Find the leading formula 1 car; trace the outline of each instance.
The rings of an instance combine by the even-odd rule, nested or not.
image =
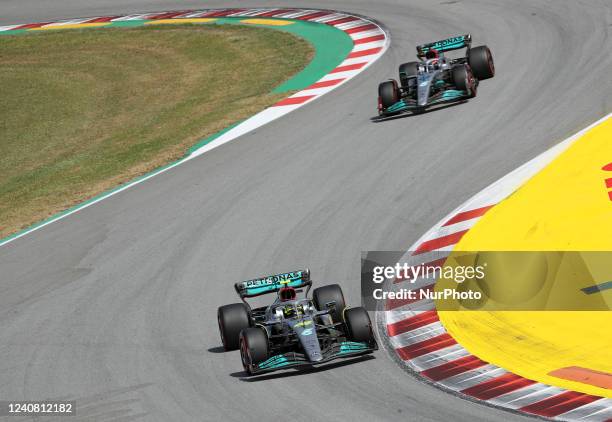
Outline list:
[[[312,283],[309,270],[279,274],[236,283],[235,288],[243,303],[236,303],[218,307],[218,323],[222,341],[225,351],[239,348],[244,369],[249,375],[302,365],[309,366],[316,365],[339,358],[349,357],[371,353],[378,348],[367,311],[363,307],[347,308],[341,288],[336,284],[327,285],[314,289],[311,300],[308,296]],[[252,309],[244,299],[275,292],[278,296],[271,305]],[[302,299],[297,299],[297,293],[301,293],[303,287],[307,288]]]
[[[420,61],[404,63],[399,68],[399,83],[393,79],[383,82],[379,84],[378,109],[379,116],[386,117],[409,111],[418,113],[433,105],[465,100],[476,96],[479,81],[491,78],[496,74],[491,50],[485,45],[471,48],[471,34],[464,35],[417,46],[417,56]],[[444,52],[467,47],[466,56],[453,59],[445,57]]]

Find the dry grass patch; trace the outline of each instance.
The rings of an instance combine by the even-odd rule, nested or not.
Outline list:
[[[272,89],[303,68],[311,59],[313,51],[308,43],[292,35],[274,30],[227,25],[185,26],[69,31],[0,37],[0,84],[2,91],[0,116],[0,238],[5,236],[143,173],[179,158],[196,142],[267,107],[287,95],[271,94]]]

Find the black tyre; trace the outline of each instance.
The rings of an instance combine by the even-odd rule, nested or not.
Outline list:
[[[269,357],[269,345],[267,335],[263,328],[255,327],[243,329],[240,333],[239,342],[241,357],[244,369],[251,375],[253,365],[263,362]]]
[[[399,65],[399,77],[402,87],[408,87],[408,78],[413,76],[417,76],[418,72],[418,62],[410,62]]]
[[[236,304],[225,305],[218,308],[218,321],[219,329],[223,346],[226,351],[239,349],[239,338],[241,330],[249,327],[252,325],[248,307],[243,303],[234,303]]]
[[[348,331],[348,336],[350,340],[360,342],[371,342],[374,338],[371,321],[367,311],[362,307],[358,307],[354,308],[345,309],[344,318]]]
[[[494,61],[490,49],[486,46],[480,46],[469,49],[468,53],[468,62],[472,70],[475,77],[480,80],[488,79],[494,77],[495,73]]]
[[[469,98],[475,97],[477,93],[477,87],[476,82],[469,66],[465,65],[457,65],[452,68],[452,76],[454,85],[460,90],[466,91]]]
[[[389,107],[399,101],[399,92],[397,82],[393,80],[389,80],[391,81],[386,81],[379,84],[379,99],[382,106],[383,110]]]
[[[324,286],[317,288],[313,291],[313,300],[315,305],[318,310],[324,310],[328,309],[326,305],[331,303],[335,303],[334,310],[330,314],[334,322],[340,322],[342,319],[342,315],[346,305],[341,287],[337,284],[332,284],[330,285]]]

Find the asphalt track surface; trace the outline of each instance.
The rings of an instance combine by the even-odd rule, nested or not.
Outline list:
[[[376,18],[391,31],[392,47],[375,65],[334,92],[285,117],[168,172],[0,248],[0,399],[77,399],[78,418],[168,420],[310,420],[317,419],[468,421],[526,419],[449,395],[406,374],[381,350],[372,359],[301,374],[292,370],[252,382],[243,380],[238,352],[220,353],[215,311],[219,305],[236,301],[231,283],[241,279],[308,266],[317,282],[340,282],[351,304],[359,303],[359,263],[361,250],[396,250],[405,248],[458,204],[524,162],[611,111],[611,4],[604,1],[350,1],[308,2],[307,7],[335,8]],[[377,82],[395,76],[398,64],[412,59],[415,44],[471,31],[476,44],[485,43],[492,47],[498,72],[494,79],[483,83],[475,100],[434,112],[377,123],[369,120],[375,114]],[[234,6],[223,2],[122,1],[32,0],[3,0],[0,4],[0,24],[119,13]],[[295,2],[259,1],[239,5],[268,6],[298,6]]]

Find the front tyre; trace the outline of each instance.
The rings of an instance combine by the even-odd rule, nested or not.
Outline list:
[[[242,363],[245,370],[250,376],[253,372],[253,366],[268,359],[269,353],[269,344],[267,334],[262,328],[257,327],[245,328],[240,332],[239,343]]]
[[[379,102],[383,112],[386,109],[399,101],[399,91],[397,83],[395,80],[389,80],[379,84]]]
[[[410,62],[399,65],[399,76],[402,87],[408,88],[408,82],[410,77],[414,77],[418,75],[418,70],[419,62]]]
[[[495,69],[492,54],[489,48],[485,45],[472,48],[468,51],[468,62],[472,70],[475,77],[480,80],[488,79],[494,77],[495,73]]]
[[[468,98],[472,98],[476,96],[477,92],[477,86],[476,81],[469,66],[464,64],[460,65],[457,65],[452,68],[452,76],[454,85],[460,90],[465,91]]]
[[[316,288],[313,292],[313,301],[316,307],[320,311],[327,310],[329,304],[334,304],[334,305],[330,314],[334,323],[341,321],[343,312],[346,306],[345,301],[341,287],[337,283]]]
[[[252,325],[248,307],[243,303],[234,303],[236,304],[225,305],[218,308],[218,325],[223,346],[226,351],[235,350],[239,348],[239,338],[241,330],[249,327]]]
[[[344,316],[344,320],[347,327],[348,334],[348,338],[353,341],[370,343],[374,340],[374,336],[372,328],[372,324],[368,312],[362,307],[358,307],[354,308],[345,309]]]

